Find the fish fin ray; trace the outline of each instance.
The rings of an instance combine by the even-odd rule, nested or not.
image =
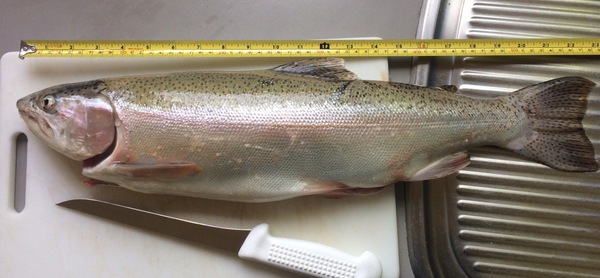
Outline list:
[[[382,186],[384,187],[363,188],[353,187],[341,188],[337,190],[335,190],[322,194],[322,196],[329,198],[334,198],[332,199],[340,198],[348,196],[361,196],[375,194],[380,192],[386,188],[386,186]]]
[[[467,166],[470,162],[469,156],[467,152],[458,152],[442,158],[432,163],[426,167],[420,170],[415,174],[410,177],[409,181],[417,181],[434,179],[443,177],[451,174],[458,171],[463,168]]]
[[[336,80],[357,80],[358,78],[356,74],[346,69],[344,65],[344,60],[341,58],[318,58],[316,59],[309,59],[293,62],[275,67],[271,70],[278,72],[291,74],[295,74],[312,77]]]
[[[594,148],[590,140],[586,135],[581,122],[587,109],[587,99],[595,83],[584,78],[578,77],[562,77],[520,89],[509,96],[517,99],[517,103],[524,109],[529,121],[529,127],[525,134],[504,146],[526,157],[560,170],[583,172],[593,172],[599,169],[598,162],[596,161]]]
[[[339,198],[347,196],[356,195],[368,195],[377,193],[383,190],[386,186],[378,187],[353,187],[345,184],[341,182],[329,181],[331,182],[323,181],[315,181],[306,184],[303,195],[318,195],[330,198]]]
[[[202,171],[201,167],[194,163],[188,162],[178,162],[174,163],[150,164],[116,164],[116,171],[124,175],[139,178],[143,178],[163,180],[175,180],[181,178],[185,178],[194,176]]]
[[[120,185],[106,181],[104,181],[96,179],[87,178],[83,180],[83,182],[84,184],[90,186],[109,186],[120,187]]]
[[[443,86],[439,86],[438,88],[451,93],[456,94],[458,93],[458,88],[454,85],[441,85]]]

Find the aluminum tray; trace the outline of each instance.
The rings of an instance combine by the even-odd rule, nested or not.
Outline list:
[[[407,184],[403,193],[406,197],[407,226],[410,260],[416,277],[600,277],[600,173],[570,173],[557,171],[497,148],[478,148],[471,151],[471,165],[453,176],[438,180]],[[418,38],[504,38],[527,37],[600,37],[600,1],[539,0],[465,0],[461,1],[439,0],[425,2]],[[431,60],[417,59],[412,82],[430,85],[456,84],[462,94],[481,97],[490,97],[505,94],[525,86],[557,77],[575,75],[586,77],[600,84],[600,57],[507,57],[481,58],[466,57]],[[596,88],[589,101],[584,125],[598,155],[600,152],[600,89]]]

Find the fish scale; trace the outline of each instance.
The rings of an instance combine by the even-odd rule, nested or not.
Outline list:
[[[390,82],[358,80],[355,75],[344,68],[341,59],[315,59],[290,63],[273,69],[241,72],[192,72],[104,79],[97,82],[99,89],[94,92],[113,108],[115,136],[111,148],[100,154],[90,154],[84,165],[83,174],[88,177],[143,192],[174,194],[226,200],[254,202],[271,201],[313,194],[336,195],[372,193],[395,181],[433,179],[453,173],[470,163],[465,150],[473,146],[494,145],[510,149],[559,169],[578,171],[598,170],[590,143],[581,130],[580,119],[553,114],[547,115],[545,106],[575,107],[577,111],[586,111],[580,100],[588,95],[593,83],[581,78],[563,78],[525,88],[512,94],[491,99],[477,99],[455,93],[452,87],[432,88]],[[545,149],[563,145],[562,139],[579,151],[575,156],[568,156],[552,158]],[[48,91],[42,91],[21,101],[35,104],[48,97]],[[558,139],[544,133],[543,127],[548,123],[557,126],[560,134]],[[536,94],[555,96],[559,103],[538,101]],[[63,94],[52,93],[50,98],[62,103]],[[94,95],[89,86],[81,90],[88,96]],[[21,112],[33,118],[38,111]],[[572,157],[582,157],[582,161],[574,162]]]

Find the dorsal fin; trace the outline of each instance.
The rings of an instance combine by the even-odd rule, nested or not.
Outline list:
[[[290,63],[278,66],[271,70],[284,73],[303,75],[311,77],[320,78],[339,80],[355,80],[359,78],[352,72],[346,69],[344,65],[344,60],[341,58],[319,58],[315,59],[310,59],[292,62]]]
[[[438,87],[439,88],[448,92],[453,93],[458,93],[458,88],[454,85],[443,85]]]

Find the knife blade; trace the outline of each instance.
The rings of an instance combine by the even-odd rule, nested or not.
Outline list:
[[[366,251],[357,257],[323,244],[302,240],[270,236],[267,224],[261,224],[251,229],[243,229],[227,228],[204,224],[135,208],[94,199],[72,199],[57,204],[57,205],[101,217],[107,219],[187,240],[202,243],[210,246],[237,253],[240,258],[254,261],[315,277],[337,277],[344,278],[381,277],[382,271],[380,261],[372,252]]]

